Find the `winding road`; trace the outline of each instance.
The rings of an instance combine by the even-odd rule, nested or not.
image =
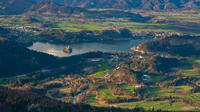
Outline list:
[[[88,88],[85,90],[84,90],[80,93],[74,96],[73,95],[72,103],[75,104],[77,103],[76,100],[78,96],[86,93],[87,94],[88,94],[90,89],[92,85],[92,83],[93,82],[89,81]]]

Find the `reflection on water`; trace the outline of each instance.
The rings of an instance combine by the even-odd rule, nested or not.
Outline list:
[[[34,50],[41,52],[47,53],[55,56],[62,57],[66,57],[74,55],[82,54],[92,50],[104,51],[125,52],[130,51],[130,48],[143,42],[151,40],[152,39],[135,39],[131,40],[123,41],[119,41],[101,42],[83,43],[73,44],[69,44],[70,46],[73,50],[71,54],[67,54],[63,52],[63,48],[67,45],[60,44],[62,45],[46,43],[36,42],[31,46],[27,48]]]

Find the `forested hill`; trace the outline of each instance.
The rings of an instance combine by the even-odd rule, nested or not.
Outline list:
[[[7,14],[5,15],[14,14],[15,14],[31,13],[32,12],[41,14],[50,13],[48,14],[56,13],[61,14],[59,13],[72,14],[77,13],[86,12],[86,10],[81,8],[76,8],[68,7],[61,5],[56,4],[50,1],[42,1],[37,3],[30,0],[1,0],[0,3],[0,14]]]
[[[57,3],[66,5],[67,6],[77,7],[88,8],[110,8],[127,9],[135,9],[158,10],[175,9],[199,9],[200,7],[200,1],[198,0],[52,0]],[[41,0],[32,0],[35,1],[43,1]]]
[[[41,53],[34,51],[32,51],[24,47],[17,44],[16,42],[8,40],[4,38],[0,37],[0,73],[0,77],[4,77],[4,74],[6,77],[29,72],[33,72],[31,71],[39,70],[43,67],[45,67],[53,63],[56,58],[47,54]]]
[[[30,12],[46,14],[51,13],[49,14],[56,13],[60,14],[65,13],[70,15],[75,14],[88,13],[88,11],[82,8],[91,9],[89,8],[100,9],[106,9],[104,8],[113,9],[139,9],[150,10],[154,10],[161,11],[159,10],[178,9],[200,9],[200,1],[198,0],[8,0],[1,0],[0,3],[0,14],[20,14]],[[81,8],[76,8],[79,7]]]
[[[56,2],[49,1],[49,0],[45,1],[35,2],[28,0],[9,0],[11,1],[6,0],[2,0],[1,2],[0,0],[0,14],[3,15],[12,15],[25,14],[27,15],[36,14],[48,16],[56,15],[57,16],[73,17],[92,18],[124,18],[129,18],[133,21],[139,22],[145,22],[149,20],[151,18],[147,17],[143,17],[139,14],[132,13],[118,10],[110,10],[98,11],[94,11],[88,10],[84,8],[80,8],[77,6],[65,6],[64,4],[60,4]]]
[[[34,2],[32,2],[28,0],[0,0],[0,14],[20,14],[24,12],[29,9]]]

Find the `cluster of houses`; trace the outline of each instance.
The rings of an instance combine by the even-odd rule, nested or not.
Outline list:
[[[132,35],[134,37],[143,37],[147,38],[145,37],[156,38],[164,38],[169,37],[175,35],[181,36],[185,34],[183,34],[178,32],[145,32],[141,31],[143,32],[133,32]]]
[[[163,38],[175,35],[181,36],[185,34],[177,32],[154,32],[150,31],[150,32],[143,31],[140,31],[136,32],[132,32],[132,37],[137,38],[143,38],[141,37],[146,38],[148,37],[149,38]],[[112,26],[112,29],[118,32],[120,32],[120,29],[124,29],[127,28],[123,26],[119,26],[115,25],[116,26]]]
[[[146,84],[154,82],[153,81],[152,77],[149,75],[145,74],[142,76],[142,81]],[[132,85],[135,89],[141,88],[145,85],[141,84],[136,84]]]
[[[179,36],[183,36],[184,34],[183,33],[175,32],[155,32],[154,35],[155,38],[164,38],[169,37],[175,35]]]
[[[110,62],[117,61],[120,59],[117,55],[112,55],[110,56],[108,61]],[[89,61],[87,62],[98,62],[103,60],[103,58],[92,58],[87,60]]]
[[[120,58],[116,55],[111,55],[110,58],[111,63],[113,61],[118,61]]]
[[[136,38],[137,37],[143,38],[141,37],[146,38],[148,37],[149,38],[153,38],[154,36],[154,32],[146,32],[143,31],[139,32],[132,32],[132,36]]]
[[[146,84],[154,82],[153,81],[152,77],[149,75],[145,74],[142,76],[142,81]],[[136,84],[132,85],[135,89],[141,88],[145,85],[141,84]]]
[[[41,29],[39,28],[34,27],[30,26],[16,25],[16,28],[14,29],[25,32],[30,32],[35,33],[41,31]]]
[[[131,49],[130,47],[131,51],[135,52],[139,52],[143,54],[145,53],[145,51],[140,49],[141,45],[140,43],[140,45],[132,47]]]

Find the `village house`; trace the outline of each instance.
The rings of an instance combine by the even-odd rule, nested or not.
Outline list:
[[[136,89],[141,88],[143,86],[140,84],[135,84],[132,86]]]
[[[100,58],[93,58],[89,61],[93,62],[97,62],[103,60]]]
[[[142,78],[143,82],[146,83],[151,83],[153,81],[151,76],[150,76],[146,74],[144,74]]]

